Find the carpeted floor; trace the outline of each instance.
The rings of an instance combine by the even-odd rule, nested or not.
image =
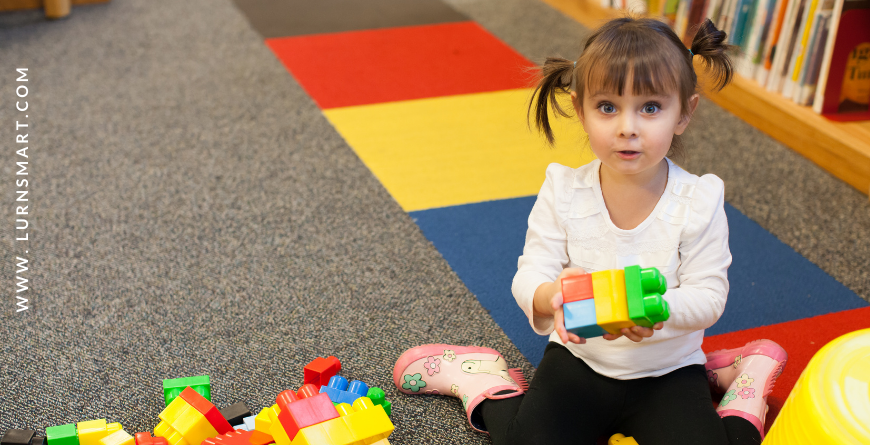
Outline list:
[[[220,408],[242,400],[254,411],[273,403],[276,393],[302,384],[302,367],[316,356],[335,355],[343,361],[343,375],[383,388],[394,405],[392,444],[489,443],[488,437],[470,431],[454,398],[400,396],[390,381],[393,362],[404,349],[428,342],[483,344],[500,350],[512,364],[531,374],[532,367],[412,220],[353,151],[263,41],[263,37],[234,2],[114,0],[107,4],[75,7],[69,19],[45,23],[38,12],[0,13],[0,104],[0,138],[8,148],[0,154],[7,185],[15,178],[14,122],[24,120],[12,107],[17,67],[29,67],[30,242],[15,242],[14,186],[2,190],[6,222],[0,229],[6,288],[0,309],[4,342],[0,352],[0,428],[37,428],[98,418],[121,422],[128,432],[152,431],[163,403],[160,386],[163,378],[210,374],[213,400]],[[727,201],[867,301],[870,297],[870,211],[867,198],[706,100],[686,138],[693,150],[685,166],[694,173],[714,172],[725,180]],[[449,0],[454,11],[476,21],[533,62],[553,53],[576,57],[584,28],[535,0]],[[15,313],[14,257],[28,257],[31,310]]]

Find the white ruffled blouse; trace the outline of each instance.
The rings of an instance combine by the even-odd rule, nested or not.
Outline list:
[[[620,229],[612,223],[601,192],[599,173],[600,161],[596,160],[575,170],[557,163],[548,166],[544,183],[530,215],[524,250],[518,261],[518,271],[513,280],[512,292],[536,333],[543,335],[551,334],[549,340],[563,344],[554,330],[552,318],[533,316],[533,297],[538,286],[546,282],[553,282],[565,267],[579,267],[591,272],[636,265],[658,268],[667,278],[668,290],[664,297],[669,304],[670,316],[663,329],[638,344],[624,337],[609,342],[600,337],[589,339],[582,345],[570,343],[565,346],[598,373],[616,379],[631,379],[661,375],[690,364],[703,364],[707,361],[701,347],[704,330],[716,322],[724,310],[729,288],[727,270],[731,263],[726,216],[724,210],[724,182],[714,174],[708,174],[701,177],[688,173],[668,159],[668,180],[666,188],[654,210],[640,225],[630,230]]]

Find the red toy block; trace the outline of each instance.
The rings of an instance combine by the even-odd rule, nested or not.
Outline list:
[[[327,386],[330,378],[340,372],[341,368],[341,363],[334,355],[327,358],[318,357],[304,367],[304,384],[314,384],[318,389],[321,386]]]
[[[135,445],[168,445],[167,439],[163,437],[152,437],[150,432],[141,432],[134,435]]]
[[[300,399],[311,397],[319,394],[319,387],[313,384],[305,384],[298,390],[297,395]]]
[[[581,275],[568,277],[563,278],[561,283],[563,300],[563,304],[590,299],[593,299],[593,293],[592,274],[585,274]]]
[[[274,442],[273,438],[269,435],[256,430],[250,431],[236,429],[225,434],[203,441],[201,445],[267,445]]]
[[[339,414],[327,394],[323,393],[296,401],[287,405],[287,409],[282,409],[277,417],[291,441],[294,439],[300,429],[339,417]]]
[[[227,433],[233,431],[233,428],[216,407],[209,401],[190,387],[186,387],[179,396],[187,402],[192,407],[202,414],[206,419],[215,429],[218,433],[222,435]]]

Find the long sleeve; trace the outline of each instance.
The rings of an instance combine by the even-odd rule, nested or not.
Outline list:
[[[535,332],[542,335],[550,334],[554,329],[553,319],[549,317],[534,317],[533,302],[535,292],[541,284],[554,281],[569,262],[566,233],[561,224],[558,210],[559,204],[556,200],[556,187],[567,187],[572,171],[567,167],[551,163],[546,170],[546,178],[529,217],[528,226],[523,254],[518,261],[518,269],[512,284],[512,292],[518,304],[528,317]]]
[[[679,252],[681,263],[677,274],[680,282],[679,286],[668,290],[665,297],[670,306],[670,319],[665,323],[673,336],[708,328],[716,322],[724,311],[729,289],[727,270],[732,260],[728,242],[729,231],[724,208],[724,183],[714,175],[705,175],[698,180],[692,201],[692,215],[681,237]]]

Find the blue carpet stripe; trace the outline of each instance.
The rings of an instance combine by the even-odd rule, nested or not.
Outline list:
[[[536,366],[540,361],[547,338],[533,333],[526,317],[516,304],[510,288],[524,244],[528,216],[535,201],[535,196],[410,212],[411,216],[453,269],[524,355]],[[726,203],[725,208],[730,228],[730,243],[733,259],[729,272],[731,288],[725,312],[718,322],[706,332],[709,336],[868,306],[864,300],[730,205]]]

